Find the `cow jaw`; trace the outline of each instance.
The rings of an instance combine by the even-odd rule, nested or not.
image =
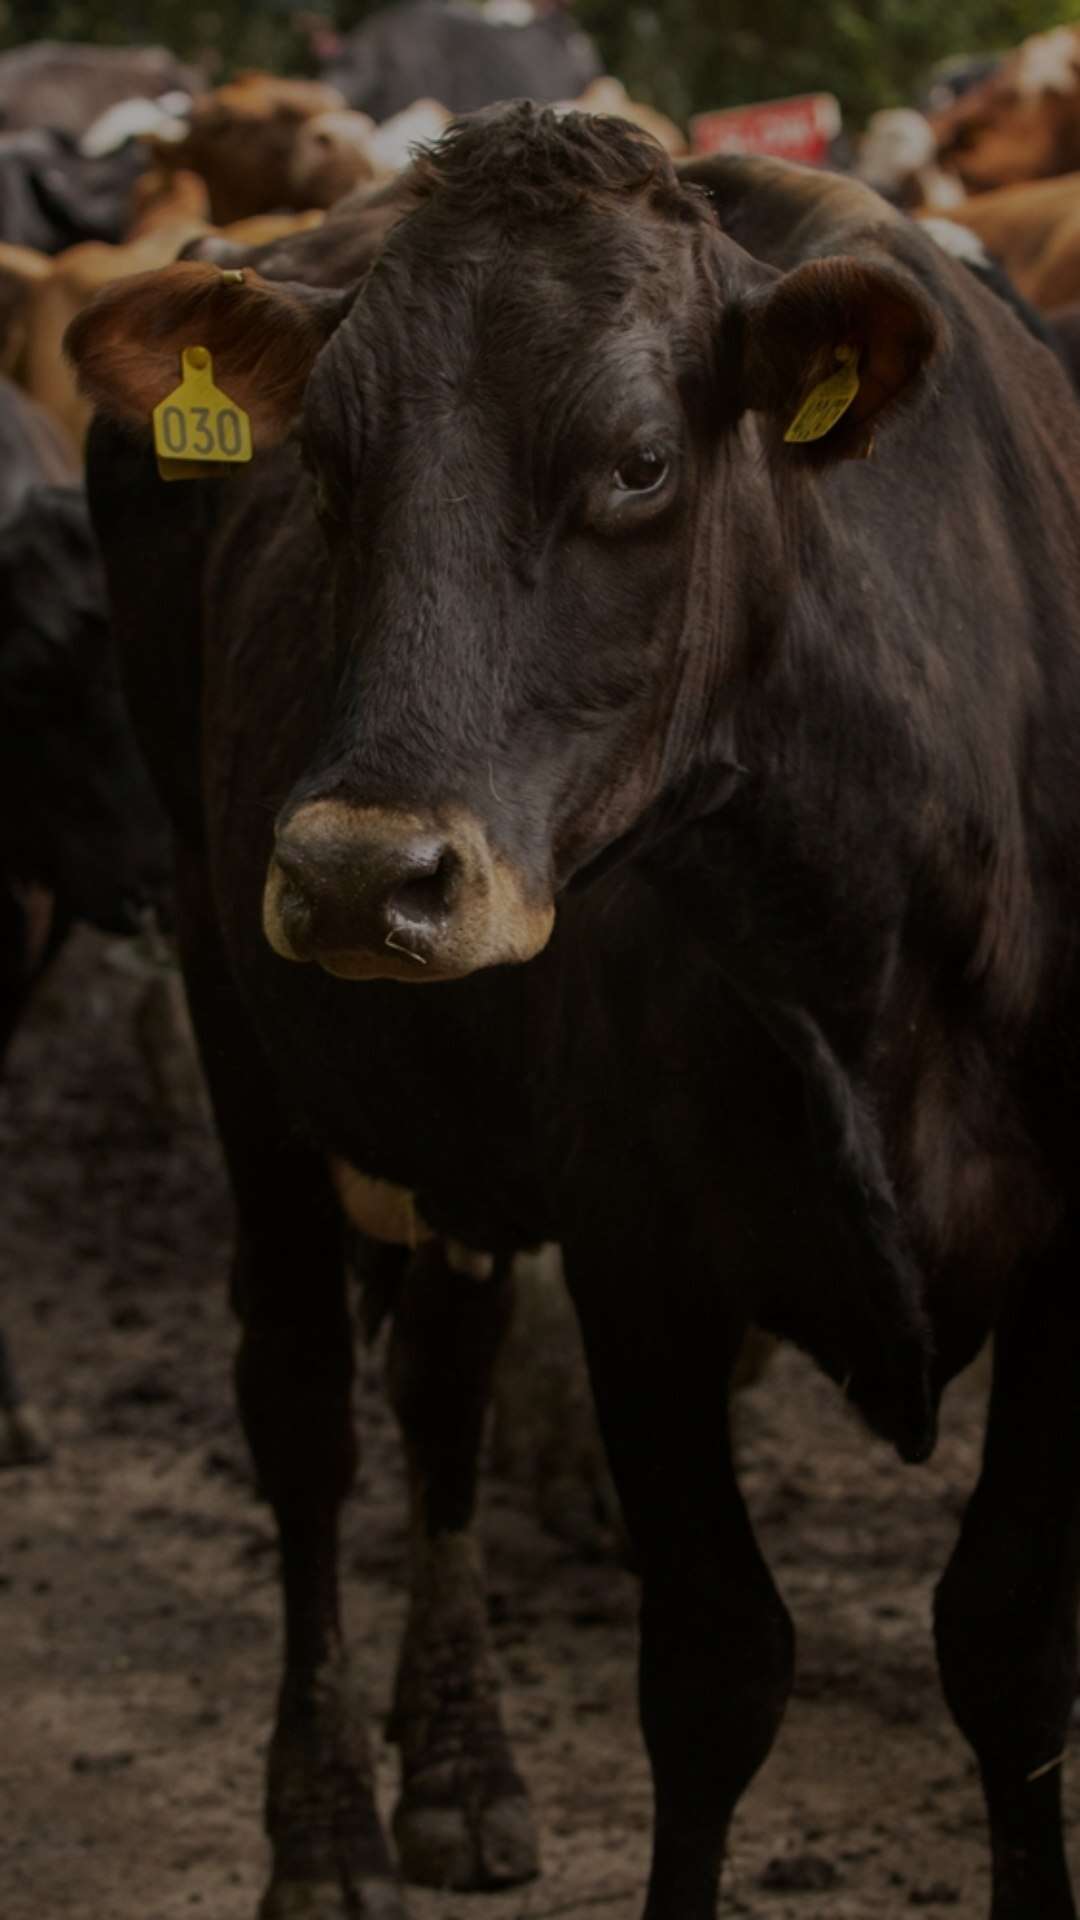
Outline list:
[[[536,956],[548,942],[554,921],[553,902],[530,898],[519,870],[492,850],[480,821],[461,808],[425,814],[321,800],[304,804],[280,823],[263,896],[263,927],[268,942],[281,959],[316,963],[337,978],[352,980],[390,979],[416,984],[460,978],[487,967],[524,962]]]

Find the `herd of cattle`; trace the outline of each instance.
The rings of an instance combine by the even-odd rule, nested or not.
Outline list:
[[[85,112],[4,133],[0,148],[53,236],[4,227],[0,415],[0,1046],[73,920],[132,928],[150,906],[171,920],[236,1202],[240,1412],[281,1539],[286,1664],[269,1758],[266,1820],[274,1859],[262,1920],[397,1920],[403,1879],[454,1889],[511,1885],[536,1871],[536,1833],[501,1719],[472,1520],[481,1437],[520,1250],[560,1243],[642,1590],[640,1708],[656,1789],[648,1920],[712,1920],[730,1816],[775,1738],[792,1680],[793,1627],[753,1535],[732,1462],[726,1390],[750,1326],[799,1342],[905,1460],[927,1458],[945,1386],[995,1333],[986,1459],[934,1608],[943,1687],[982,1774],[993,1845],[993,1920],[1076,1920],[1061,1824],[1062,1764],[1076,1683],[1080,1532],[1080,1316],[1073,1132],[1080,1082],[1080,402],[1070,376],[1070,225],[1080,150],[1080,39],[1068,29],[1025,46],[926,126],[917,164],[884,179],[880,125],[855,162],[880,185],[755,157],[673,158],[678,132],[610,91],[567,21],[524,13],[483,33],[550,32],[547,84],[490,84],[556,102],[491,107],[451,86],[405,82],[385,42],[335,48],[335,87],[250,74],[182,108],[183,72],[109,88],[87,52]],[[338,1614],[336,1526],[354,1472],[346,1217],[393,1302],[390,1383],[409,1458],[415,1556],[393,1721],[402,1770],[392,1852],[373,1802],[371,1757]],[[149,423],[197,347],[254,438],[251,465],[178,485],[159,479]],[[44,50],[0,96],[24,107],[57,51]],[[137,212],[108,225],[104,167]],[[1,1346],[12,1446],[29,1446]],[[96,212],[70,246],[82,180]]]

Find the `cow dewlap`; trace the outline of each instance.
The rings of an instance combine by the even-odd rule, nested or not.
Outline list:
[[[387,1244],[404,1246],[414,1250],[436,1237],[417,1210],[414,1193],[404,1187],[365,1174],[343,1159],[332,1155],[330,1162],[331,1173],[341,1206],[352,1225],[372,1239]],[[487,1250],[468,1247],[460,1241],[444,1240],[444,1251],[449,1269],[461,1277],[481,1281],[491,1280],[495,1269],[495,1256]]]

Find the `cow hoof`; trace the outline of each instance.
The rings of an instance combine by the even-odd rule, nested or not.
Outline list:
[[[274,1880],[260,1904],[258,1920],[408,1920],[401,1889],[395,1880],[379,1876],[346,1886],[338,1881]]]
[[[0,1467],[16,1467],[45,1462],[52,1456],[43,1422],[30,1405],[23,1404],[18,1407],[0,1412]]]
[[[517,1885],[534,1878],[539,1871],[538,1843],[529,1801],[523,1794],[501,1799],[483,1808],[468,1812],[459,1808],[401,1804],[394,1817],[394,1831],[403,1875],[409,1883],[456,1892],[490,1890]]]

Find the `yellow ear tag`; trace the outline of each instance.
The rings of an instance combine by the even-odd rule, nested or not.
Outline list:
[[[813,389],[790,424],[784,436],[786,443],[804,443],[815,441],[825,436],[848,410],[858,394],[860,383],[857,365],[857,349],[851,345],[837,349],[836,356],[841,363],[840,369]]]
[[[246,412],[214,385],[212,356],[203,346],[186,347],[181,354],[182,383],[153,410],[154,443],[160,476],[166,480],[206,477],[235,464],[249,462],[252,457],[251,423]]]

